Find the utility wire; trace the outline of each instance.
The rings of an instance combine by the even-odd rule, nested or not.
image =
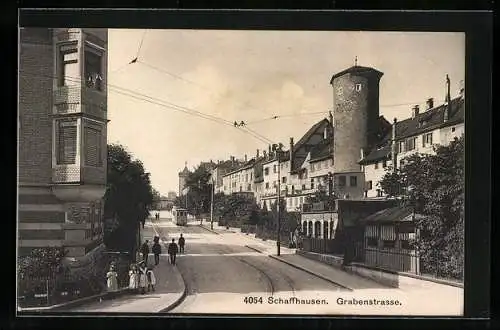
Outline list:
[[[235,127],[234,124],[229,121],[222,118],[204,113],[196,110],[163,100],[146,95],[120,86],[116,86],[108,83],[106,85],[110,91],[127,96],[132,98],[161,106],[167,108],[205,119],[227,126]],[[273,141],[257,133],[257,132],[238,129],[240,131],[248,134],[266,144]],[[37,74],[39,73],[32,73],[20,70],[24,74],[35,76],[41,76],[49,78],[57,78],[56,76]],[[79,83],[83,81],[78,77],[65,76],[65,78],[71,81]]]

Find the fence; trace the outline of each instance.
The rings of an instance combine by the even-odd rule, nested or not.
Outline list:
[[[85,266],[80,269],[75,270],[62,267],[55,267],[49,271],[49,275],[41,276],[33,272],[23,276],[18,276],[18,302],[20,307],[43,307],[61,303],[97,294],[106,290],[106,274],[111,263],[115,264],[116,270],[118,274],[118,283],[119,287],[124,287],[128,286],[128,273],[130,262],[130,257],[117,254],[112,254],[104,253],[91,267]]]
[[[243,224],[240,229],[242,233],[250,234],[254,234],[254,237],[264,240],[270,239],[271,240],[276,240],[277,236],[276,230],[272,230],[264,227],[265,226],[253,225]],[[282,230],[280,233],[280,240],[282,245],[290,245],[290,233],[286,230]]]

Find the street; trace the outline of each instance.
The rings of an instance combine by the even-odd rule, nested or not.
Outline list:
[[[143,231],[143,237],[151,242],[155,234],[160,236],[163,247],[160,265],[155,267],[157,282],[156,291],[144,294],[132,294],[105,301],[92,303],[67,310],[72,312],[143,313],[184,313],[261,314],[323,314],[327,315],[352,314],[434,314],[449,309],[452,314],[459,312],[453,304],[443,305],[442,301],[451,297],[460,302],[460,297],[453,292],[446,293],[429,301],[430,291],[421,289],[409,292],[387,287],[368,279],[298,256],[290,249],[282,248],[281,261],[275,257],[275,247],[272,242],[264,242],[249,235],[244,235],[235,230],[227,230],[217,226],[215,232],[200,226],[198,222],[190,222],[184,227],[175,226],[169,219],[164,218],[153,223],[148,221]],[[167,245],[173,237],[177,241],[182,232],[186,240],[185,253],[178,255],[176,266],[169,265],[166,253]],[[358,300],[374,299],[380,301],[368,305],[350,303],[351,299]],[[300,264],[309,271],[292,266]],[[380,304],[381,300],[390,301],[388,305]],[[152,253],[149,257],[149,263],[154,262]],[[319,274],[326,274],[327,280]]]

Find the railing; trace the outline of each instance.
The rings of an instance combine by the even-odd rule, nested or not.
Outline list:
[[[325,254],[343,254],[344,252],[343,247],[339,239],[331,239],[309,238],[302,238],[302,250],[307,252],[311,252]]]

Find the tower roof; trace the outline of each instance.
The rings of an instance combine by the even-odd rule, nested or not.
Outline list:
[[[355,65],[351,67],[337,73],[333,75],[330,81],[330,84],[332,84],[334,79],[335,79],[348,73],[355,74],[365,74],[369,73],[370,74],[374,74],[378,75],[379,79],[383,74],[383,73],[373,68]]]
[[[190,173],[190,172],[187,167],[187,162],[185,162],[185,166],[183,170],[180,172],[179,171],[179,175],[186,175]]]

